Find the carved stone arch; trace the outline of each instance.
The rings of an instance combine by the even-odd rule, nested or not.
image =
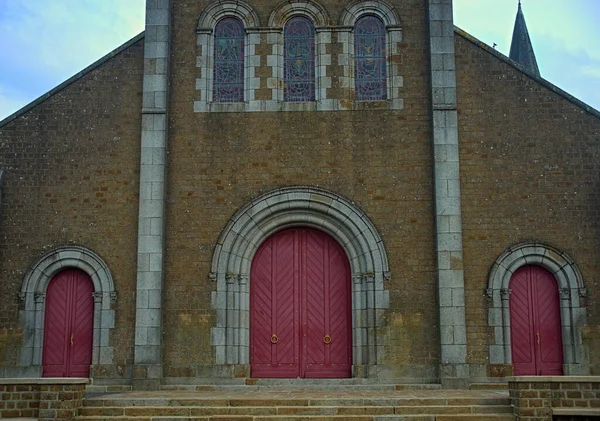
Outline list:
[[[353,303],[353,357],[355,366],[382,364],[376,357],[383,354],[380,348],[382,344],[378,343],[376,327],[377,320],[389,306],[389,292],[384,289],[384,281],[390,278],[387,256],[383,242],[374,225],[358,207],[348,200],[336,194],[314,187],[291,187],[277,190],[258,197],[236,213],[224,228],[214,250],[211,272],[211,279],[216,283],[212,298],[213,306],[217,312],[216,327],[212,329],[212,343],[216,348],[216,364],[249,364],[249,276],[252,259],[261,243],[271,235],[282,229],[297,226],[317,228],[332,236],[344,248],[350,263],[352,277]]]
[[[20,352],[19,364],[24,367],[37,367],[41,376],[44,319],[46,291],[51,280],[57,273],[64,269],[73,268],[79,269],[89,275],[94,285],[94,331],[92,361],[92,365],[107,364],[113,364],[113,347],[109,346],[109,335],[110,329],[114,328],[115,316],[112,305],[116,299],[116,293],[111,273],[107,265],[97,254],[86,248],[79,246],[63,246],[44,254],[30,267],[24,278],[20,293],[20,299],[25,303],[20,315],[25,337]]]
[[[509,304],[510,294],[509,283],[514,272],[523,266],[534,265],[540,266],[552,273],[557,282],[557,286],[559,290],[562,326],[564,363],[564,373],[571,375],[581,375],[588,374],[589,364],[582,340],[582,329],[586,322],[586,311],[580,298],[586,295],[582,276],[573,259],[565,253],[549,245],[535,242],[528,242],[513,246],[500,255],[494,264],[490,272],[486,294],[492,300],[488,313],[488,325],[494,329],[494,340],[489,346],[489,358],[491,364],[512,364],[510,336],[510,319]]]
[[[367,15],[374,15],[379,17],[384,23],[387,28],[394,27],[399,27],[401,24],[400,18],[395,8],[387,2],[383,0],[357,0],[347,5],[341,14],[339,24],[344,27],[353,27],[358,19],[362,16]]]
[[[323,27],[331,25],[331,21],[326,11],[321,5],[314,1],[310,0],[305,0],[303,1],[286,1],[274,9],[269,18],[268,25],[271,28],[280,28],[284,26],[287,20],[294,16],[302,16],[306,17],[312,21],[316,27]]]
[[[260,21],[256,12],[245,2],[238,0],[222,0],[211,4],[202,12],[199,18],[197,29],[200,30],[212,32],[219,20],[223,19],[225,17],[235,17],[242,21],[246,29],[260,27]]]

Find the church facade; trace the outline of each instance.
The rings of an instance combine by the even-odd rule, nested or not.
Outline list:
[[[135,389],[246,378],[363,378],[382,383],[434,383],[460,388],[475,382],[501,382],[508,375],[598,375],[600,371],[600,242],[600,113],[541,78],[538,73],[506,57],[452,25],[452,0],[261,1],[257,0],[148,0],[145,32],[0,123],[1,214],[0,229],[0,377],[91,377],[95,384],[133,385]]]

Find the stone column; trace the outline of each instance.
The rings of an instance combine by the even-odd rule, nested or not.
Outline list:
[[[459,159],[454,44],[454,31],[452,9],[452,0],[429,0],[429,16],[432,100],[434,168],[436,227],[438,294],[440,326],[440,342],[441,354],[440,377],[443,388],[468,388],[469,371],[466,362],[466,329],[461,217]]]
[[[168,124],[168,92],[170,21],[171,0],[154,0],[146,2],[146,19],[144,57],[143,98],[141,144],[140,183],[138,232],[138,253],[133,387],[139,390],[147,390],[158,389],[162,378],[162,294],[163,288],[165,239],[164,232],[166,209],[166,159]]]

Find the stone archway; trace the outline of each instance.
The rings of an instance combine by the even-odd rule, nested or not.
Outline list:
[[[559,291],[562,328],[564,365],[564,375],[588,375],[589,368],[582,340],[582,329],[586,321],[586,312],[581,302],[580,298],[585,296],[586,292],[581,274],[574,262],[566,253],[562,252],[551,246],[533,242],[516,245],[505,251],[496,261],[491,269],[486,294],[491,300],[491,304],[488,314],[488,325],[493,328],[494,334],[493,341],[489,346],[489,364],[512,364],[510,333],[510,317],[509,304],[510,292],[509,285],[512,275],[520,268],[533,265],[541,266],[550,272],[557,281]]]
[[[378,364],[377,355],[382,355],[376,332],[376,320],[389,306],[389,294],[382,283],[390,277],[384,244],[375,227],[366,215],[350,201],[340,196],[321,189],[309,187],[291,187],[277,190],[258,197],[235,214],[224,229],[215,247],[210,278],[217,284],[211,300],[217,313],[217,323],[211,334],[212,345],[216,347],[216,364],[249,364],[249,274],[252,259],[261,243],[272,234],[284,228],[299,226],[317,228],[332,236],[343,248],[349,260],[352,280],[353,352],[354,367]]]
[[[59,272],[67,268],[75,268],[81,270],[91,277],[94,287],[94,327],[92,355],[92,365],[107,364],[113,364],[113,348],[109,346],[109,330],[114,327],[115,315],[111,305],[116,299],[116,294],[112,277],[107,265],[99,256],[90,250],[79,246],[64,246],[46,253],[33,264],[26,274],[21,289],[20,298],[24,304],[24,308],[20,314],[24,337],[23,344],[20,350],[19,365],[23,367],[36,367],[36,370],[41,370],[46,290],[52,278]]]

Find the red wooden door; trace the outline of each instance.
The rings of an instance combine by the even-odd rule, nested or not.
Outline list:
[[[560,304],[557,284],[552,274],[543,268],[536,266],[526,266],[518,270],[513,274],[509,286],[511,291],[509,305],[510,309],[511,341],[512,356],[515,375],[562,375],[562,367],[563,361]]]
[[[251,376],[256,377],[349,377],[351,373],[351,319],[350,274],[348,261],[344,251],[336,241],[322,232],[314,229],[295,228],[281,231],[266,240],[260,247],[252,263],[250,282],[251,286],[250,304],[251,308]]]
[[[68,269],[59,273],[51,280],[46,293],[46,305],[44,331],[43,363],[43,377],[88,377],[92,357],[94,304],[93,297],[94,288],[90,277],[82,271],[74,269]]]

